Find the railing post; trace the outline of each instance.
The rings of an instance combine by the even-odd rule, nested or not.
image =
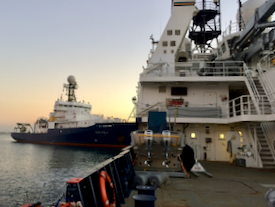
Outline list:
[[[223,61],[223,76],[225,76],[225,64],[224,66],[225,63]]]
[[[251,101],[249,96],[247,97],[248,107],[248,114],[251,115]]]
[[[262,100],[263,110],[263,114],[266,114],[265,109],[266,108],[265,101],[264,101],[266,96],[262,96]]]
[[[230,118],[230,103],[229,105],[230,101],[227,101],[226,108],[227,114],[226,112],[226,117],[224,118]]]
[[[235,102],[235,100],[233,100],[232,103],[233,113],[233,117],[237,116],[236,115]]]
[[[241,95],[240,100],[241,114],[242,115],[246,114],[244,113],[243,100],[243,95],[242,97]]]

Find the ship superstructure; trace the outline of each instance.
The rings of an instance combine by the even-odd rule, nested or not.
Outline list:
[[[102,123],[107,122],[107,119],[104,119],[103,115],[92,115],[91,113],[92,107],[89,103],[85,103],[85,101],[77,102],[77,97],[76,99],[75,91],[78,87],[74,76],[68,76],[68,84],[64,84],[64,88],[66,92],[68,99],[66,100],[62,100],[62,96],[56,101],[54,107],[54,111],[50,115],[49,124],[49,128],[69,128],[86,127],[94,125],[96,123]],[[123,120],[119,119],[117,120],[112,122],[120,122]]]
[[[274,44],[275,40],[274,22],[267,22],[275,9],[275,0],[264,1],[262,5],[255,5],[256,12],[251,15],[245,25],[236,25],[230,24],[229,28],[220,36],[221,32],[219,17],[222,4],[220,0],[205,0],[201,1],[187,0],[185,1],[172,1],[172,7],[171,16],[159,40],[155,41],[151,35],[153,48],[150,53],[147,63],[140,75],[137,92],[137,96],[134,100],[135,108],[135,114],[141,130],[147,129],[148,111],[155,111],[166,112],[169,130],[183,132],[185,137],[185,144],[190,145],[196,153],[199,160],[223,161],[242,160],[247,167],[275,168],[275,126],[274,104],[275,84],[274,80],[275,74]],[[216,47],[212,46],[217,41]]]

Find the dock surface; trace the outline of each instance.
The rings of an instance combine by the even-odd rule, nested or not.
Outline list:
[[[192,175],[190,179],[184,178],[170,178],[169,183],[157,189],[155,193],[156,198],[155,207],[235,207],[269,207],[264,196],[267,191],[271,188],[275,189],[275,170],[273,169],[265,170],[267,169],[259,169],[240,167],[234,164],[211,162],[201,162],[202,166],[210,173],[214,176],[210,178],[203,174],[198,177]],[[131,196],[138,194],[136,190],[133,190],[130,197],[126,201],[127,203],[122,207],[134,206],[134,201]]]

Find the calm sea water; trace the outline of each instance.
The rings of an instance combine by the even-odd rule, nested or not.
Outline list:
[[[119,153],[120,149],[93,148],[64,146],[44,145],[24,143],[19,143],[14,141],[9,134],[0,134],[0,207],[4,206],[7,207],[19,206],[21,204],[29,202],[42,201],[43,206],[55,203],[65,190],[66,181],[74,177],[81,177],[87,175],[91,168],[97,164]]]

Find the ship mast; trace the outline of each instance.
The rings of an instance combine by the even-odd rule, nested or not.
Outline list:
[[[195,50],[202,53],[206,53],[211,47],[212,49],[211,44],[213,39],[217,39],[218,37],[221,33],[221,29],[220,8],[220,0],[201,0],[203,1],[196,4],[196,5],[199,10],[196,16],[193,17],[193,24],[190,29],[189,32],[189,38],[194,42],[195,46]]]
[[[69,84],[64,84],[64,88],[66,88],[66,95],[68,95],[68,100],[66,101],[72,102],[76,102],[75,90],[76,88],[77,90],[78,86],[76,82],[75,77],[71,75],[71,76],[68,77],[67,80]]]

